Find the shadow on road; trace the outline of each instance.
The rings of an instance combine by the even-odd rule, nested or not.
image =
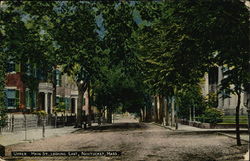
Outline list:
[[[109,132],[113,131],[111,132],[120,131],[128,131],[141,129],[145,129],[148,127],[145,124],[141,123],[116,123],[112,124],[106,124],[99,126],[93,126],[89,127],[86,129],[81,129],[73,133],[91,132]]]

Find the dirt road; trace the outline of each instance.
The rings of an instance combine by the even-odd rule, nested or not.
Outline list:
[[[21,157],[14,159],[19,161],[68,160],[106,160],[143,161],[143,160],[148,161],[222,161],[227,160],[236,161],[241,159],[246,151],[248,145],[244,145],[240,147],[235,146],[235,140],[221,135],[213,134],[182,133],[171,131],[159,126],[153,124],[139,123],[134,122],[132,123],[116,123],[112,125],[104,125],[100,127],[93,127],[87,130],[80,130],[74,133],[58,137],[49,138],[31,143],[21,144],[7,147],[7,155],[10,156],[10,151],[121,151],[122,155],[118,157],[87,157],[83,158],[77,157],[73,158],[65,157],[30,158],[25,157]],[[7,157],[6,159],[11,159],[11,157]]]

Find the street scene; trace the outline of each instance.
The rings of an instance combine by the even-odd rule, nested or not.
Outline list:
[[[123,155],[112,157],[73,157],[74,160],[78,158],[80,160],[124,160],[128,161],[135,160],[154,160],[152,161],[161,160],[171,161],[173,160],[177,161],[190,160],[194,161],[197,160],[203,160],[208,161],[217,160],[221,161],[228,160],[232,161],[237,160],[243,160],[242,156],[245,154],[247,147],[247,141],[244,142],[242,147],[238,147],[234,145],[235,139],[226,136],[213,131],[202,131],[197,128],[195,129],[190,129],[184,125],[177,132],[160,126],[156,124],[148,123],[140,123],[133,118],[119,115],[114,124],[110,125],[110,124],[98,126],[94,126],[87,130],[77,130],[72,133],[65,134],[61,136],[51,137],[33,142],[7,146],[6,153],[6,160],[8,160],[11,151],[32,151],[36,148],[36,151],[113,151],[121,151]],[[44,157],[43,160],[71,160],[72,157]],[[41,158],[36,159],[35,157],[15,157],[21,161],[41,160]],[[247,132],[241,136],[247,138]]]
[[[127,0],[107,1],[0,1],[0,161],[53,161],[57,160],[138,161],[249,161],[250,139],[250,27],[249,22],[250,2],[246,0],[195,0],[183,0],[131,1]]]

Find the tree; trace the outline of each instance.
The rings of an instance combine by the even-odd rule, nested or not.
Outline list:
[[[236,117],[236,131],[237,145],[241,145],[240,135],[239,118],[241,99],[241,94],[244,90],[243,88],[247,83],[250,79],[250,75],[248,70],[249,56],[249,12],[243,2],[237,1],[232,1],[229,3],[223,3],[225,6],[223,11],[218,7],[216,11],[220,13],[220,19],[214,21],[211,28],[217,35],[215,39],[215,46],[218,51],[217,60],[218,65],[222,66],[224,70],[223,75],[225,76],[221,82],[221,90],[226,92],[230,95],[231,94],[237,94]],[[220,26],[225,26],[222,31],[218,32]],[[222,6],[222,4],[219,5]]]
[[[52,34],[57,43],[59,47],[58,52],[62,53],[60,56],[63,60],[63,66],[64,72],[71,76],[75,81],[77,85],[79,94],[77,108],[77,118],[76,127],[81,127],[82,123],[82,115],[83,97],[84,93],[90,86],[90,81],[97,77],[98,73],[98,68],[97,55],[99,54],[97,51],[98,47],[98,36],[95,30],[97,29],[93,7],[90,3],[84,2],[77,2],[79,3],[71,2],[62,3],[59,11],[55,11],[58,17],[55,22],[54,30],[52,30]]]
[[[97,94],[96,101],[102,104],[103,103],[112,110],[116,107],[123,106],[123,110],[126,110],[132,112],[136,112],[141,111],[137,109],[143,108],[142,101],[144,105],[146,101],[144,92],[145,88],[143,83],[140,78],[141,78],[141,71],[140,66],[137,55],[133,50],[132,44],[134,43],[133,39],[132,34],[137,28],[134,12],[135,10],[134,6],[130,3],[123,1],[122,2],[104,3],[97,3],[98,11],[103,18],[104,36],[102,42],[102,50],[106,52],[107,61],[106,65],[106,71],[103,75],[105,76],[106,80],[103,81],[106,83],[100,83],[95,91]],[[100,101],[104,97],[104,102]],[[105,101],[105,97],[110,99],[106,99],[108,102]]]
[[[230,2],[210,0],[211,1],[195,1],[185,0],[178,2],[165,1],[162,10],[162,15],[147,26],[143,26],[137,36],[138,42],[138,48],[142,56],[142,60],[146,62],[147,66],[147,76],[146,82],[150,83],[155,90],[167,89],[170,87],[171,91],[179,92],[184,84],[190,85],[198,83],[200,78],[212,66],[216,63],[227,68],[227,72],[225,72],[226,77],[222,82],[222,88],[235,93],[238,95],[238,103],[236,109],[236,119],[237,145],[240,145],[239,128],[239,114],[240,96],[242,88],[249,78],[246,70],[249,59],[249,40],[248,36],[249,26],[247,25],[249,21],[248,16],[248,12],[243,2],[237,1],[230,1]]]
[[[179,117],[182,118],[189,120],[193,120],[191,119],[195,114],[196,118],[197,116],[201,116],[204,113],[206,106],[205,100],[202,95],[200,85],[193,85],[189,86],[185,86],[178,94],[178,99],[177,103],[179,107]]]
[[[3,9],[3,13],[1,17],[3,24],[2,30],[4,34],[3,40],[4,44],[4,51],[8,56],[5,63],[9,61],[13,61],[13,62],[21,65],[21,77],[27,88],[28,88],[32,91],[37,91],[39,80],[39,76],[32,74],[35,70],[39,70],[38,74],[43,75],[45,81],[51,78],[50,72],[52,68],[54,62],[52,58],[54,54],[55,49],[51,39],[45,30],[52,26],[48,19],[48,13],[54,8],[54,3],[27,2],[12,2],[4,2]],[[31,110],[33,110],[34,103],[32,106]]]
[[[185,84],[193,85],[198,84],[201,77],[202,77],[207,65],[206,61],[210,54],[206,52],[202,48],[197,45],[199,41],[192,32],[188,31],[193,27],[187,23],[187,17],[194,17],[193,10],[186,7],[182,6],[184,2],[166,2],[159,6],[159,10],[163,11],[158,13],[159,17],[155,17],[151,22],[150,25],[141,25],[139,31],[134,36],[137,40],[137,51],[140,55],[140,59],[144,65],[145,69],[145,81],[152,89],[157,94],[172,97],[172,104],[174,104],[175,97],[178,96],[178,92],[182,89]],[[185,15],[181,13],[185,11]]]
[[[5,86],[5,68],[6,56],[4,52],[2,51],[0,51],[0,128],[4,126],[5,126],[6,122],[6,115],[7,117],[6,112],[5,103],[4,98],[5,100],[5,94],[4,90]],[[0,35],[0,39],[4,38],[3,37],[3,34],[1,29]],[[1,42],[0,48],[4,47],[3,46],[3,45]],[[1,15],[1,10],[0,13]]]

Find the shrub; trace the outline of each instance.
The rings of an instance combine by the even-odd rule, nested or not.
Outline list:
[[[39,116],[46,116],[48,114],[43,110],[38,111],[32,112],[35,114]]]
[[[208,109],[207,107],[202,117],[204,118],[205,122],[210,123],[211,123],[215,124],[223,121],[223,115],[224,115],[222,110],[221,110],[217,108],[213,108],[209,107]]]
[[[65,112],[66,110],[66,104],[64,102],[60,102],[57,106],[55,106],[53,110],[55,113],[60,112]]]
[[[0,108],[0,127],[3,127],[7,125],[7,122],[6,121],[8,117],[6,113],[6,109],[5,109],[1,107]]]

